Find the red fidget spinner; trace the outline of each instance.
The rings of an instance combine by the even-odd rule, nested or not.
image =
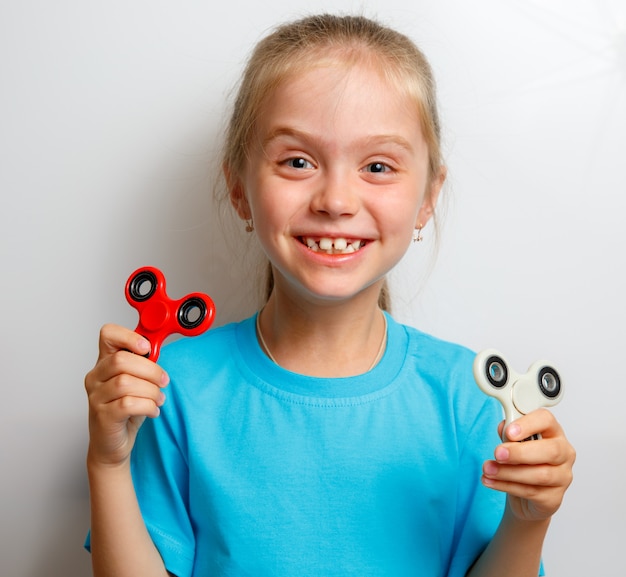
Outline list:
[[[139,313],[139,322],[135,331],[150,340],[151,348],[148,358],[156,362],[162,344],[169,335],[176,333],[186,336],[196,336],[206,331],[212,324],[215,314],[215,306],[212,300],[208,295],[201,293],[192,293],[178,300],[171,300],[166,293],[166,282],[163,273],[158,269],[151,267],[142,267],[131,274],[126,284],[125,291],[126,299]]]

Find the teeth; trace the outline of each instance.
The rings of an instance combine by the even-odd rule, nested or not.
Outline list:
[[[310,237],[306,237],[303,239],[308,248],[314,251],[322,251],[328,254],[350,254],[360,249],[365,244],[360,240],[354,240],[349,242],[344,238],[337,238],[333,239],[326,237],[322,237],[317,241]]]
[[[333,246],[333,242],[331,239],[327,238],[321,238],[319,242],[319,248],[322,250],[327,252],[332,251]]]
[[[335,250],[340,251],[345,251],[345,250],[347,246],[347,242],[345,239],[341,238],[337,238],[334,242],[334,246]]]

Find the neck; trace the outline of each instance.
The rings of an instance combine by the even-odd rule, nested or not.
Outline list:
[[[307,307],[298,306],[273,294],[264,309],[259,313],[258,324],[259,341],[270,358],[282,367],[297,373],[321,377],[342,377],[363,374],[375,366],[383,355],[386,343],[386,319],[375,302],[368,307],[361,303],[357,306],[337,305],[333,306]]]

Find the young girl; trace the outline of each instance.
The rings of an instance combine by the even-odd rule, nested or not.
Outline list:
[[[90,411],[89,475],[92,509],[90,544],[95,576],[255,577],[338,576],[537,576],[545,533],[571,479],[574,452],[552,414],[540,409],[509,425],[506,436],[514,442],[540,432],[541,441],[499,443],[500,406],[480,392],[472,379],[472,352],[398,324],[388,313],[385,278],[431,219],[446,175],[440,155],[439,130],[432,74],[422,54],[406,37],[365,18],[323,15],[281,26],[256,47],[245,72],[228,130],[223,165],[230,200],[249,231],[257,235],[271,266],[270,292],[265,306],[253,317],[165,347],[158,366],[144,357],[150,343],[126,328],[108,325],[101,330],[99,360],[86,379]]]

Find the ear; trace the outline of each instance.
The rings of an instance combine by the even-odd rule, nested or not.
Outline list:
[[[232,171],[229,165],[225,164],[222,167],[231,203],[237,213],[242,220],[249,220],[251,217],[251,212],[245,192],[244,186],[241,178]]]
[[[431,218],[433,216],[438,199],[447,175],[447,170],[445,166],[441,166],[435,177],[431,179],[427,186],[427,191],[417,216],[416,224],[416,228],[423,228]]]

